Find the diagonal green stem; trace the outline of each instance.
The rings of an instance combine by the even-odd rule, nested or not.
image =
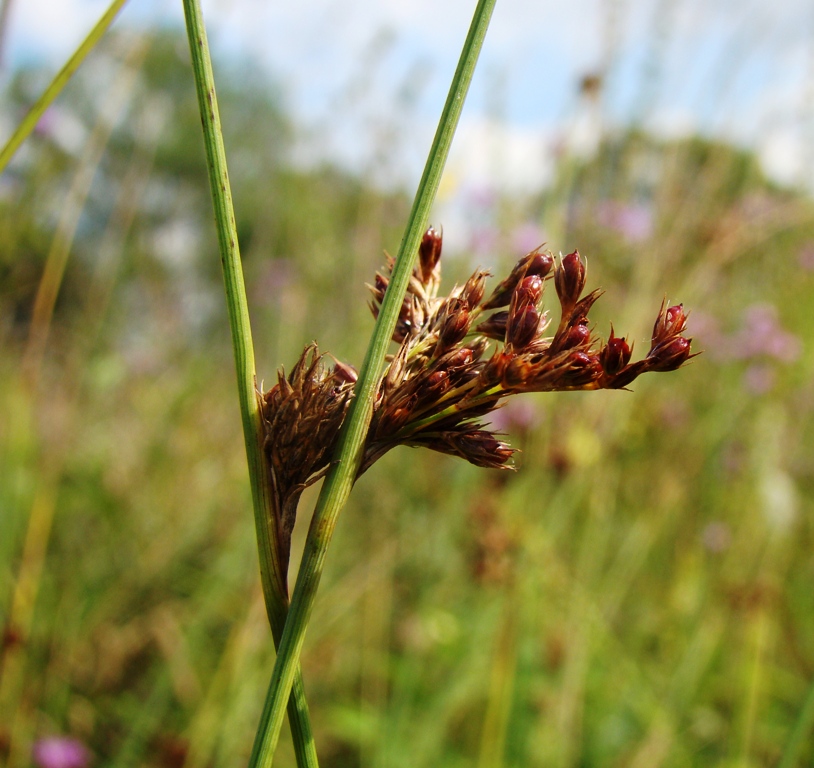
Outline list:
[[[33,130],[39,120],[107,30],[124,4],[127,0],[114,0],[106,11],[79,47],[63,67],[17,127],[13,134],[0,152],[0,174],[4,170],[9,161],[23,142]]]
[[[264,598],[275,641],[280,641],[287,610],[287,599],[281,565],[276,546],[276,519],[273,512],[270,482],[263,451],[263,426],[256,386],[255,363],[247,301],[241,263],[231,194],[208,43],[199,0],[183,0],[184,9],[196,87],[202,121],[209,176],[215,214],[238,383],[239,399],[250,478]],[[294,686],[285,693],[298,766],[316,768],[318,764],[303,687],[301,674],[298,664],[293,671]]]
[[[380,312],[357,383],[353,400],[339,438],[334,464],[326,478],[316,505],[269,688],[250,762],[252,768],[271,765],[284,713],[283,707],[295,678],[307,626],[323,569],[327,551],[337,518],[349,495],[363,457],[364,445],[385,355],[393,333],[418,249],[439,184],[452,140],[496,0],[479,0],[418,189]]]

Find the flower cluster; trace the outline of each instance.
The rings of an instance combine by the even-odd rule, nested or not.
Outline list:
[[[662,306],[653,329],[650,349],[645,359],[631,363],[632,350],[627,340],[612,333],[605,342],[594,335],[587,314],[602,292],[595,290],[583,296],[587,267],[577,251],[558,259],[538,248],[522,258],[489,295],[484,292],[488,272],[477,270],[462,287],[455,287],[448,296],[439,299],[441,234],[432,228],[424,236],[393,339],[400,345],[382,382],[366,446],[365,467],[396,444],[424,446],[440,452],[458,455],[479,466],[506,468],[514,451],[477,421],[509,395],[524,392],[626,388],[642,372],[676,370],[691,356],[690,340],[683,336],[687,320],[682,305]],[[552,279],[560,306],[559,321],[552,335],[547,335],[552,319],[542,308],[544,287]],[[374,315],[382,303],[392,265],[389,261],[384,273],[378,273],[372,286]]]
[[[281,370],[278,374],[278,383],[262,395],[261,404],[265,430],[264,448],[270,472],[278,535],[277,544],[283,573],[287,572],[290,550],[290,540],[300,496],[303,490],[322,476],[330,461],[340,427],[344,419],[356,378],[355,369],[338,361],[327,371],[316,344],[309,344],[287,378]]]
[[[650,349],[644,359],[631,363],[632,346],[612,330],[606,341],[595,335],[587,316],[602,291],[595,290],[583,296],[587,267],[577,251],[558,258],[539,248],[524,256],[490,294],[486,294],[487,271],[479,270],[445,296],[439,297],[442,235],[432,227],[425,233],[393,336],[398,346],[379,385],[360,473],[396,445],[420,446],[461,457],[481,467],[509,468],[514,450],[480,420],[514,393],[625,388],[643,372],[675,370],[691,357],[691,340],[683,336],[687,320],[682,305],[662,306],[653,328]],[[327,467],[357,377],[353,368],[337,361],[328,369],[314,345],[309,345],[287,379],[281,372],[277,385],[263,395],[263,411],[267,430],[266,445],[282,530],[289,539],[300,492]],[[377,316],[390,280],[394,260],[389,259],[370,287],[372,313]],[[550,335],[551,317],[541,306],[546,283],[552,281],[560,307],[558,323]],[[288,561],[286,538],[284,563]]]

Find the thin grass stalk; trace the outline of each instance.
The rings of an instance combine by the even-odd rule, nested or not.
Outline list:
[[[281,566],[274,543],[276,535],[269,476],[262,448],[264,434],[256,386],[255,363],[247,301],[241,263],[230,187],[211,62],[203,17],[198,0],[184,0],[183,4],[204,136],[204,140],[218,236],[238,383],[239,398],[252,494],[261,576],[266,607],[275,641],[279,641],[286,616],[287,600]],[[290,724],[298,765],[314,768],[318,765],[300,671],[298,666],[294,671],[295,685],[286,692]]]
[[[127,0],[114,0],[79,47],[54,78],[20,123],[0,153],[0,174],[4,170],[10,160],[35,127],[42,115],[61,92],[67,83],[99,41],[112,23]]]
[[[251,768],[271,765],[283,717],[283,707],[295,678],[308,621],[312,611],[328,548],[339,513],[346,503],[361,463],[365,441],[386,352],[393,334],[420,242],[427,225],[430,209],[435,198],[454,134],[482,46],[496,0],[479,0],[447,98],[416,195],[383,302],[358,379],[353,400],[339,437],[334,461],[322,487],[313,516],[267,695],[250,762]]]

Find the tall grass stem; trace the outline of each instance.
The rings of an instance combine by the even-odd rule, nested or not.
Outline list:
[[[283,717],[283,707],[295,678],[307,626],[324,566],[327,550],[340,512],[348,498],[362,460],[364,445],[386,352],[391,340],[419,246],[428,221],[430,209],[435,198],[457,124],[482,46],[496,0],[479,0],[472,21],[419,185],[382,305],[358,379],[353,400],[339,438],[334,462],[319,495],[310,527],[288,614],[250,762],[251,767],[271,765]]]
[[[239,398],[251,487],[264,597],[275,641],[280,639],[286,614],[287,598],[276,546],[276,519],[274,515],[269,477],[263,452],[263,428],[256,385],[255,362],[248,309],[225,154],[209,48],[199,0],[184,0],[184,9],[195,83],[202,121],[206,156],[215,215],[238,384]],[[314,768],[318,765],[299,666],[292,674],[293,686],[285,693],[298,765]]]
[[[58,73],[50,84],[31,108],[0,152],[0,174],[3,170],[24,141],[31,133],[44,113],[56,98],[110,26],[127,0],[114,0],[79,47]]]

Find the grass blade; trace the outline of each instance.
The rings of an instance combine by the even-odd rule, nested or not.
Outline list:
[[[256,387],[255,363],[249,316],[229,181],[210,56],[199,0],[184,0],[184,9],[196,87],[202,120],[207,161],[215,214],[238,383],[239,397],[252,494],[262,582],[267,611],[276,642],[280,639],[286,614],[287,602],[275,541],[275,518],[272,512],[269,478],[262,449],[263,429]],[[286,698],[298,765],[316,767],[317,759],[299,667],[292,677],[296,679],[290,699],[287,690]]]
[[[333,466],[324,483],[315,509],[268,692],[250,763],[251,767],[271,765],[283,717],[283,707],[295,678],[307,625],[313,606],[330,540],[339,514],[347,500],[360,464],[384,358],[392,336],[417,252],[440,181],[451,143],[496,0],[480,0],[477,5],[412,208],[383,303],[359,376],[353,400],[341,433]]]
[[[0,153],[0,174],[4,170],[10,160],[23,142],[33,130],[43,114],[60,93],[70,79],[107,30],[127,0],[114,0],[76,51],[55,77],[18,126]]]

